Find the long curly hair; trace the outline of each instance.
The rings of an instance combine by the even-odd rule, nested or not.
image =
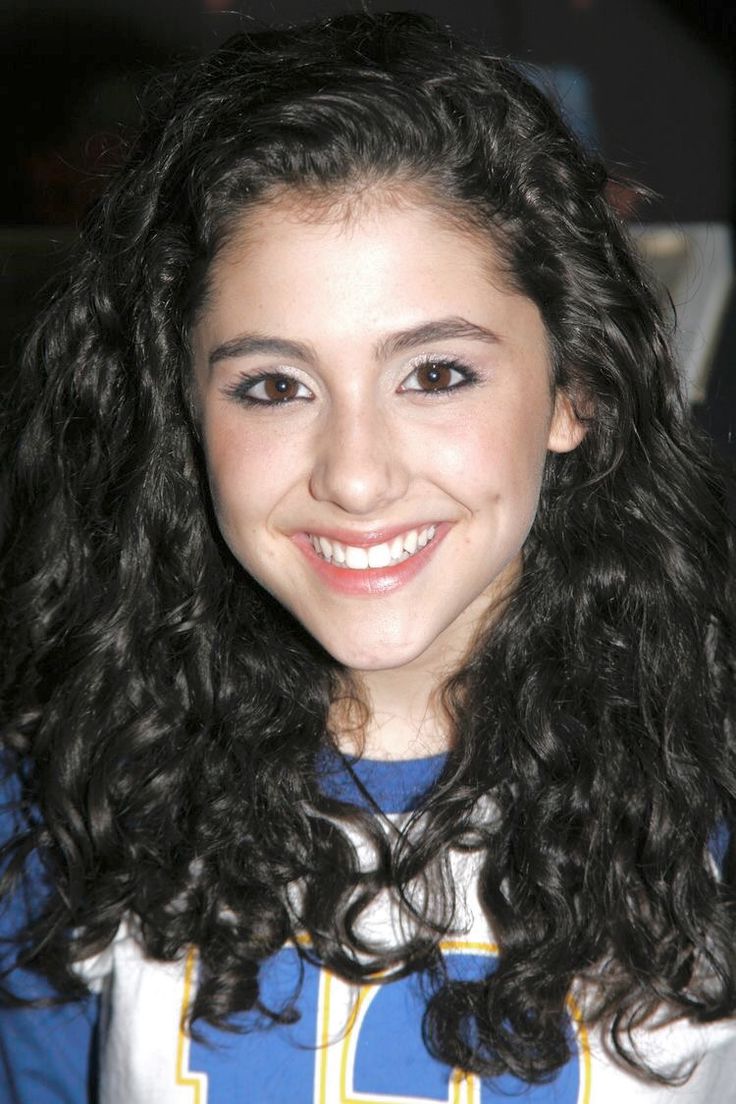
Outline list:
[[[626,1063],[642,1068],[629,1032],[663,1008],[705,1022],[736,1011],[734,860],[717,871],[708,857],[715,831],[735,818],[733,568],[724,488],[687,413],[658,302],[604,193],[607,177],[601,162],[585,154],[543,95],[514,66],[461,42],[423,16],[353,14],[294,30],[242,35],[154,88],[140,139],[86,222],[75,267],[29,335],[5,434],[6,513],[2,539],[2,733],[5,767],[14,775],[21,824],[6,846],[1,889],[9,893],[29,862],[41,863],[47,894],[22,934],[19,958],[71,997],[82,990],[73,964],[108,945],[124,917],[135,916],[146,954],[170,961],[196,945],[203,970],[191,1017],[226,1026],[235,1011],[257,1008],[278,1020],[290,1011],[260,1006],[259,965],[299,929],[311,938],[301,950],[348,979],[427,968],[437,980],[425,1013],[424,1038],[440,1060],[489,1077],[510,1072],[530,1082],[548,1078],[570,1057],[565,1000],[579,978],[589,982],[588,1012]],[[329,198],[381,181],[418,186],[452,217],[485,233],[511,284],[538,305],[548,333],[555,384],[569,395],[588,432],[576,451],[548,457],[538,515],[524,548],[522,576],[508,605],[442,691],[454,740],[441,778],[397,837],[379,818],[323,794],[317,756],[328,740],[328,709],[345,687],[345,671],[232,559],[215,525],[191,397],[189,331],[206,294],[209,267],[243,212],[286,189]],[[480,898],[501,949],[496,969],[478,982],[443,977],[438,943],[453,924],[453,891],[443,862],[451,848],[481,848]],[[413,922],[391,951],[368,944],[360,915],[389,886]],[[362,870],[344,826],[353,825],[375,841],[375,865]],[[431,888],[421,909],[411,888],[423,877]],[[494,816],[477,817],[489,797]]]

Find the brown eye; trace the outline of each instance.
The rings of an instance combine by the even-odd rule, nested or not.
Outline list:
[[[243,377],[231,387],[226,389],[226,393],[239,402],[252,406],[270,407],[289,404],[298,401],[310,401],[314,396],[308,387],[297,379],[289,375],[276,373],[268,373],[255,377]]]
[[[298,397],[299,389],[301,385],[295,379],[284,376],[270,376],[262,381],[262,392],[264,401],[275,402],[286,401]]]
[[[416,379],[421,389],[427,391],[447,389],[453,382],[453,370],[450,365],[443,363],[428,363],[423,365],[416,370]]]
[[[459,363],[452,360],[442,361],[425,361],[417,365],[401,386],[401,391],[416,392],[422,394],[428,394],[449,392],[475,381],[477,377],[472,370]]]

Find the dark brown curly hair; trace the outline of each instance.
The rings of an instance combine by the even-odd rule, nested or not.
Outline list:
[[[29,336],[4,437],[6,497],[0,563],[3,591],[0,720],[6,767],[19,778],[24,828],[5,846],[4,890],[17,882],[29,857],[41,862],[50,892],[23,934],[21,958],[71,996],[80,990],[71,964],[109,944],[123,916],[136,915],[147,954],[168,960],[197,945],[203,969],[192,1016],[225,1025],[233,1012],[259,1006],[259,965],[295,933],[287,887],[305,886],[298,926],[310,934],[313,954],[345,978],[439,966],[438,940],[452,926],[452,892],[437,861],[452,847],[483,847],[480,899],[500,943],[498,967],[480,982],[441,979],[426,1008],[425,1039],[440,1060],[482,1074],[544,1080],[568,1059],[565,1001],[575,978],[597,978],[596,1016],[626,1061],[641,1062],[628,1046],[628,1029],[664,1003],[675,1014],[708,1021],[736,1011],[734,859],[717,875],[707,857],[714,831],[733,821],[736,786],[733,715],[733,565],[723,486],[685,409],[658,303],[604,194],[606,170],[582,150],[545,98],[513,65],[463,43],[421,16],[352,14],[295,30],[242,36],[153,89],[140,139],[87,222],[75,268]],[[503,614],[443,691],[457,737],[442,775],[420,809],[423,831],[397,849],[371,816],[323,794],[315,762],[341,676],[338,666],[233,560],[214,525],[190,394],[189,334],[213,260],[241,213],[282,187],[321,194],[390,179],[413,182],[490,239],[514,287],[538,305],[549,336],[555,380],[588,423],[584,441],[573,453],[549,456],[538,515],[524,549],[523,577]],[[407,902],[414,879],[432,879],[432,914],[414,917],[414,934],[389,953],[360,945],[359,915],[386,885]],[[376,869],[360,871],[339,819],[359,824],[378,843]],[[490,795],[498,815],[478,826],[471,816],[481,795]]]

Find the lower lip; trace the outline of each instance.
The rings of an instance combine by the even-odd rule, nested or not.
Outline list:
[[[336,565],[321,558],[315,551],[306,533],[295,534],[293,538],[314,571],[334,590],[347,595],[373,597],[387,595],[407,584],[418,575],[428,562],[450,528],[450,524],[446,522],[437,525],[435,536],[425,547],[401,562],[382,568],[352,569]]]

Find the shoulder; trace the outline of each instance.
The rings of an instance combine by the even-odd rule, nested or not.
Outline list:
[[[24,807],[23,786],[19,775],[12,767],[6,755],[0,758],[0,961],[6,970],[12,959],[15,939],[44,902],[48,892],[40,858],[28,839],[29,819]]]
[[[0,1099],[13,1104],[83,1104],[93,1098],[91,1086],[95,1076],[93,1059],[99,1010],[99,998],[93,995],[81,1000],[50,1005],[57,995],[48,981],[19,962],[25,956],[24,929],[46,900],[48,888],[39,856],[31,849],[25,857],[15,846],[27,831],[28,819],[24,810],[22,786],[19,777],[4,763],[0,777],[0,850],[3,891],[0,903],[0,964],[2,968],[0,1011]]]

